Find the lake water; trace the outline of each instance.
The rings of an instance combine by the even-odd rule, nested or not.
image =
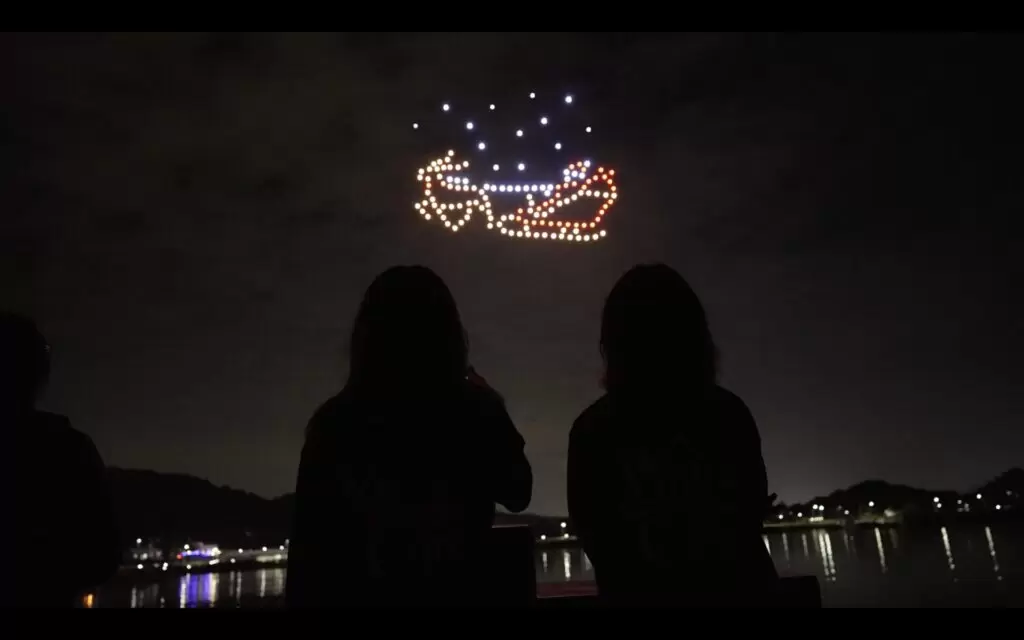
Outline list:
[[[982,526],[909,530],[896,528],[859,528],[852,531],[816,529],[768,533],[763,537],[781,576],[816,575],[820,582],[825,607],[888,606],[1003,606],[1024,607],[1024,529]],[[281,606],[287,568],[273,567],[242,571],[214,573],[194,573],[157,583],[106,587],[82,601],[85,607],[163,607],[168,608]],[[591,564],[579,548],[539,548],[536,555],[537,579],[542,593],[556,583],[576,585],[594,580]]]

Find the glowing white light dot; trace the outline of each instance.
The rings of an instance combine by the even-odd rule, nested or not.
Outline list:
[[[446,103],[442,105],[442,110],[446,112],[448,112],[450,109],[450,105],[447,103]]]
[[[516,166],[519,171],[523,171],[526,168],[524,163],[520,163]]]
[[[477,145],[478,150],[482,150],[481,151],[486,149],[486,144],[483,142],[479,142]]]
[[[516,131],[516,136],[518,137],[522,137],[524,134],[523,130],[521,129],[520,129]]]
[[[591,133],[592,131],[592,127],[588,126],[585,128],[585,132],[587,133]]]
[[[491,166],[493,171],[498,171],[500,167],[499,166],[498,164],[495,164]]]
[[[554,149],[557,150],[561,150],[562,146],[563,145],[559,142],[556,142],[554,145]]]
[[[419,124],[417,123],[413,123],[412,127],[413,129],[417,129],[419,128]]]
[[[474,124],[472,121],[468,121],[465,126],[467,130],[473,130],[474,128]]]
[[[568,104],[572,104],[573,100],[573,96],[571,95],[566,95],[564,99],[565,103]]]
[[[489,107],[489,109],[493,111],[494,110],[496,109],[496,105],[494,104],[490,104]]]
[[[536,97],[536,93],[532,92],[529,95],[530,99],[535,99]]]
[[[547,125],[548,123],[548,118],[546,117],[541,117],[540,120],[540,124],[543,125]]]

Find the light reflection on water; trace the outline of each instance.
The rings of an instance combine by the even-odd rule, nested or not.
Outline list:
[[[770,532],[763,540],[781,576],[814,575],[820,579],[825,606],[896,605],[893,594],[931,599],[951,607],[973,598],[984,605],[988,593],[1009,594],[1011,604],[1021,605],[1024,570],[1024,538],[1019,531],[987,527],[963,528],[942,527],[935,529],[900,531],[869,528]],[[286,567],[277,567],[215,573],[191,573],[161,582],[119,589],[109,588],[83,597],[82,607],[178,608],[259,606],[261,602],[279,605],[284,593]],[[538,550],[534,562],[539,583],[593,581],[593,566],[581,549],[574,547],[549,547]],[[800,535],[800,546],[793,550],[791,537]],[[996,593],[995,587],[1004,587],[1010,590]]]

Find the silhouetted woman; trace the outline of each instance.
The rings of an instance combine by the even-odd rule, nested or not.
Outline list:
[[[51,349],[31,318],[0,311],[0,424],[4,441],[0,465],[13,499],[5,510],[7,525],[2,536],[3,548],[10,549],[15,571],[11,584],[18,585],[4,601],[18,607],[65,608],[75,606],[80,597],[115,575],[120,563],[120,544],[103,461],[90,437],[72,427],[68,417],[39,410],[36,404],[49,378]]]
[[[680,275],[665,265],[641,265],[627,272],[612,289],[604,307],[601,331],[601,349],[605,365],[605,395],[583,412],[572,426],[568,466],[568,503],[571,521],[594,568],[600,595],[613,603],[695,606],[767,605],[777,576],[761,537],[762,519],[770,503],[757,426],[742,400],[716,384],[716,353],[702,306],[694,292]]]
[[[524,442],[508,416],[502,400],[468,366],[466,337],[453,297],[441,279],[426,267],[392,267],[377,277],[365,294],[351,335],[349,379],[343,390],[318,409],[309,424],[299,469],[287,581],[287,602],[292,607],[462,603],[478,592],[476,577],[498,503],[515,513],[528,507],[532,490],[532,471],[524,453]]]

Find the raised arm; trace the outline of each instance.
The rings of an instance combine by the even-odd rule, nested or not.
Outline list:
[[[495,501],[511,512],[516,513],[523,511],[528,507],[532,497],[533,479],[531,466],[525,454],[525,441],[514,425],[504,406],[498,406],[494,411],[495,445],[493,465],[489,466],[492,472],[491,481]]]
[[[525,510],[531,501],[533,484],[532,468],[525,454],[525,442],[506,410],[503,398],[486,383],[476,372],[471,370],[470,380],[472,384],[471,393],[479,407],[478,415],[482,420],[486,436],[487,457],[483,462],[483,468],[493,495],[493,500],[514,514]]]

